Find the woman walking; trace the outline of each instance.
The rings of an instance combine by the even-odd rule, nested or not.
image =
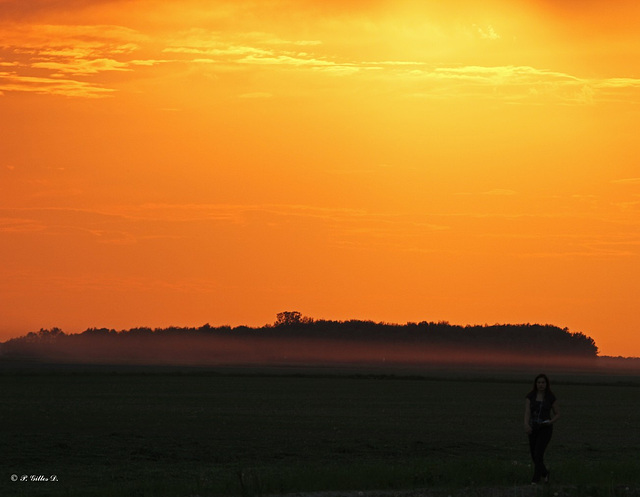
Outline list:
[[[533,389],[526,395],[525,404],[524,425],[525,431],[528,435],[531,455],[534,465],[534,473],[531,484],[536,484],[542,481],[549,482],[549,472],[544,463],[544,453],[551,439],[553,431],[553,424],[559,419],[559,412],[556,398],[550,388],[549,380],[545,374],[539,374],[534,380]]]

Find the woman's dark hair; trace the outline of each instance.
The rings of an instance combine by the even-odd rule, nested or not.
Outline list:
[[[553,393],[551,392],[550,382],[546,374],[541,373],[536,376],[533,382],[533,386],[531,391],[527,394],[527,397],[529,397],[537,394],[537,381],[541,378],[543,378],[546,382],[545,398],[546,397]]]

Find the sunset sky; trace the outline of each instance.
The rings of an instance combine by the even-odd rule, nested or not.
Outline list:
[[[398,323],[447,320],[453,324],[535,323],[556,325],[594,337],[603,355],[640,356],[640,3],[636,0],[491,0],[485,1],[261,0],[0,0],[0,341],[51,326],[72,334],[90,327],[261,325],[273,322],[277,312],[294,309],[317,319],[362,319]]]

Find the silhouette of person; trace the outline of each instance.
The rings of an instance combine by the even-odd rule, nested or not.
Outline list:
[[[549,472],[544,463],[544,454],[553,434],[553,425],[560,417],[557,400],[550,387],[550,383],[546,374],[540,374],[534,379],[533,388],[526,396],[525,400],[524,429],[528,436],[531,456],[534,464],[534,472],[531,484],[536,484],[542,481],[549,482]]]

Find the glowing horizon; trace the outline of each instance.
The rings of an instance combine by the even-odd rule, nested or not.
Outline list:
[[[0,256],[0,341],[53,326],[72,333],[87,329],[215,325],[262,326],[284,310],[297,310],[316,319],[358,319],[399,323],[442,320],[457,324],[552,324],[594,337],[602,355],[640,356],[640,317],[635,309],[640,283],[640,149],[636,133],[640,123],[639,3],[625,0],[616,3],[535,1],[437,2],[366,0],[235,1],[79,0],[64,2],[0,0]]]

